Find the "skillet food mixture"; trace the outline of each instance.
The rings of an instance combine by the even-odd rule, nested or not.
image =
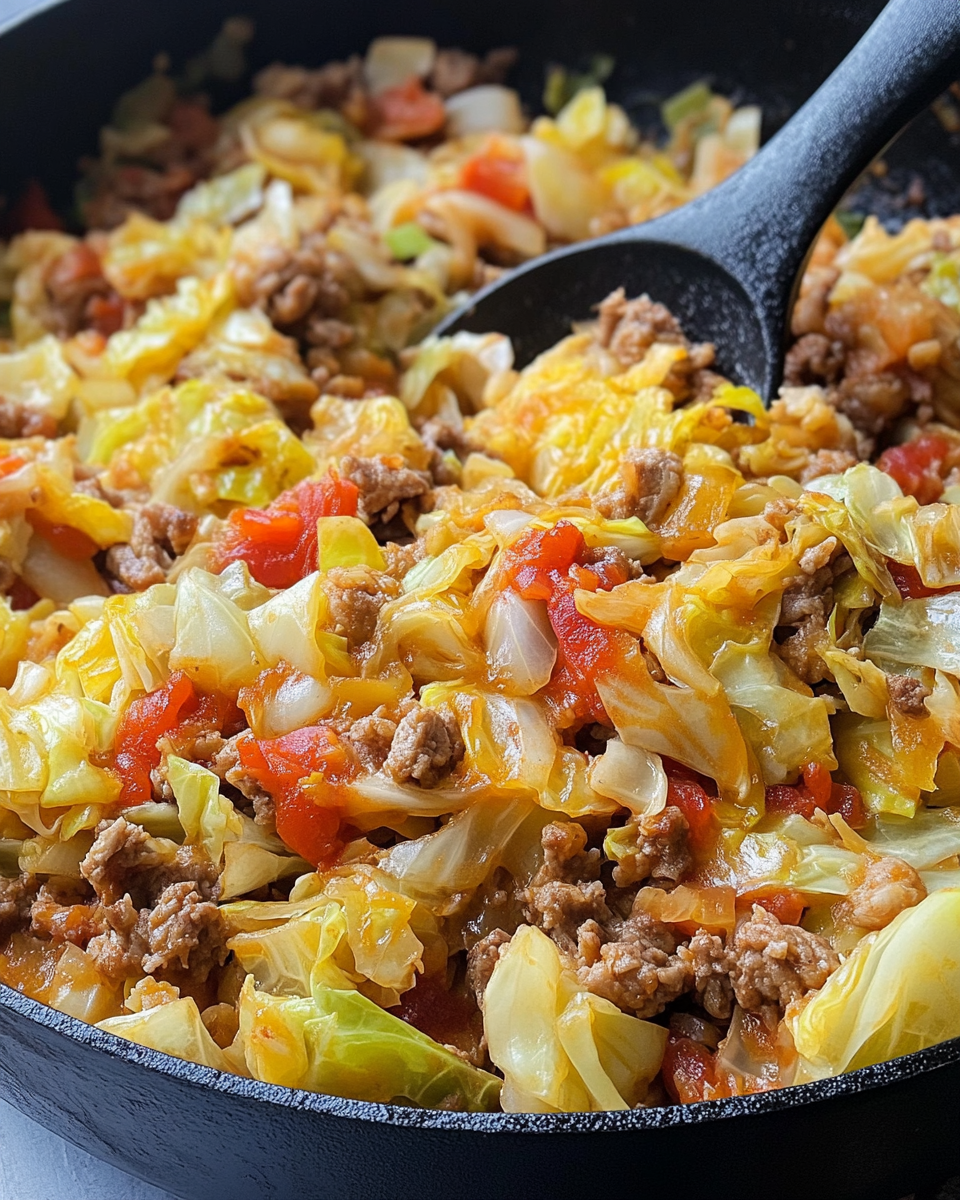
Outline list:
[[[0,347],[0,979],[35,998],[147,1047],[260,1080],[369,1100],[463,1110],[602,1111],[747,1093],[845,1072],[960,1035],[960,218],[912,221],[892,236],[871,218],[851,242],[834,220],[819,239],[795,312],[784,390],[770,409],[712,371],[713,347],[690,343],[668,311],[646,298],[602,297],[596,320],[519,372],[503,335],[429,338],[429,328],[466,290],[548,247],[662,212],[721,180],[756,148],[760,116],[695,86],[666,105],[667,147],[643,141],[597,83],[554,71],[548,92],[557,114],[528,123],[502,78],[511,55],[470,56],[411,39],[381,39],[361,62],[263,71],[254,97],[216,119],[161,71],[121,101],[80,190],[86,237],[62,233],[36,186],[9,212],[3,268],[11,325]]]

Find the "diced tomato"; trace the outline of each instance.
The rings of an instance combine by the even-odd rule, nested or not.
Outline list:
[[[904,564],[888,559],[887,565],[896,586],[902,598],[907,599],[918,599],[956,591],[956,587],[952,585],[941,588],[931,588],[924,584],[917,569],[911,565]]]
[[[675,1102],[683,1104],[693,1103],[708,1098],[707,1089],[715,1085],[716,1081],[715,1055],[704,1045],[684,1036],[680,1036],[670,1031],[661,1068],[661,1076],[667,1092]]]
[[[461,169],[460,181],[463,188],[483,195],[517,212],[528,210],[530,206],[530,193],[527,181],[525,160],[520,150],[502,138],[490,137],[480,151],[466,160]]]
[[[667,804],[679,808],[686,818],[690,827],[690,841],[694,850],[703,850],[712,845],[716,838],[718,824],[713,809],[712,802],[706,791],[697,783],[689,780],[672,778],[668,775],[668,793]]]
[[[133,805],[150,801],[152,794],[150,772],[160,763],[160,752],[157,746],[158,739],[175,729],[182,719],[197,708],[199,700],[191,680],[182,672],[175,672],[163,687],[131,702],[119,723],[116,738],[116,768],[123,784],[119,802],[124,805]]]
[[[3,478],[14,473],[27,464],[27,460],[17,455],[10,455],[0,458],[0,478]]]
[[[617,565],[601,560],[594,562],[580,531],[570,522],[562,521],[547,530],[528,530],[504,553],[503,568],[507,584],[512,584],[524,599],[545,600],[550,621],[558,642],[558,656],[552,679],[543,692],[547,702],[573,719],[606,721],[606,714],[595,685],[598,677],[615,669],[636,643],[622,631],[600,625],[578,613],[574,594],[577,589],[605,590],[625,580]]]
[[[834,783],[823,764],[808,764],[803,769],[803,781],[796,785],[774,785],[766,788],[765,804],[768,812],[797,813],[810,821],[818,808],[828,814],[839,813],[851,828],[861,828],[865,824],[866,814],[861,795],[854,785]]]
[[[74,561],[88,560],[98,553],[99,547],[88,535],[68,525],[50,522],[38,512],[32,511],[27,513],[27,520],[39,536],[43,538],[62,556]]]
[[[119,294],[113,292],[105,296],[95,295],[87,303],[85,311],[86,320],[94,331],[106,338],[123,328],[125,312],[125,302]]]
[[[442,130],[446,120],[446,111],[443,101],[439,95],[425,90],[420,80],[413,76],[407,82],[385,90],[375,97],[372,103],[373,132],[376,137],[386,140],[407,141],[428,137]]]
[[[343,845],[339,838],[340,812],[338,806],[319,804],[301,788],[300,783],[311,774],[320,773],[334,796],[337,786],[351,777],[355,765],[333,730],[322,725],[303,728],[274,739],[256,739],[251,736],[238,739],[237,746],[240,765],[271,794],[276,806],[277,835],[292,849],[316,867],[329,866],[337,860]]]
[[[46,282],[55,293],[61,289],[69,287],[83,281],[102,278],[102,268],[100,259],[88,243],[81,241],[60,255],[51,265],[46,277]]]
[[[50,203],[45,190],[37,180],[30,180],[18,198],[0,220],[0,236],[9,237],[27,230],[62,230],[64,226],[63,221],[53,209]]]
[[[283,494],[265,509],[239,508],[230,514],[218,548],[221,567],[235,560],[245,561],[255,579],[267,587],[288,588],[317,569],[317,521],[321,516],[356,515],[359,491],[354,484],[331,474],[320,481],[305,481]]]
[[[938,500],[943,490],[942,468],[950,449],[950,443],[943,437],[933,434],[924,434],[911,442],[885,450],[877,461],[877,466],[895,479],[905,494],[914,496],[922,505],[929,504]]]
[[[794,925],[799,924],[806,906],[804,898],[800,893],[790,889],[783,889],[767,895],[753,896],[748,897],[751,903],[755,903],[777,918],[781,923]]]
[[[28,609],[38,602],[40,597],[21,576],[17,576],[7,593],[13,610],[18,611]]]

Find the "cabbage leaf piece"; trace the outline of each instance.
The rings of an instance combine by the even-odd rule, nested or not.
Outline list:
[[[484,1028],[492,1061],[504,1074],[502,1105],[505,1111],[593,1111],[622,1110],[643,1101],[647,1086],[660,1068],[666,1044],[667,1029],[622,1013],[610,1002],[582,990],[575,975],[564,966],[556,945],[537,928],[521,925],[498,960],[484,996]]]
[[[786,1018],[801,1058],[797,1082],[832,1076],[913,1052],[960,1035],[960,887],[935,891],[915,907],[904,910],[883,930],[866,936],[813,999],[798,1013]]]
[[[191,997],[186,997],[139,1012],[108,1018],[98,1023],[99,1028],[136,1043],[188,1061],[234,1073],[244,1073],[240,1063],[217,1045],[204,1025],[195,1000]]]
[[[497,1078],[470,1065],[410,1025],[387,1012],[358,992],[316,985],[310,998],[277,997],[258,991],[248,975],[240,997],[240,1038],[248,1068],[255,1079],[349,1098],[384,1103],[398,1101],[426,1108],[437,1107],[452,1099],[464,1111],[491,1111],[496,1108],[501,1084]]]

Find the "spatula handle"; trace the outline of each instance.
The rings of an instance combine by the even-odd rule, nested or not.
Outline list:
[[[832,75],[754,159],[712,193],[656,221],[656,237],[669,236],[700,249],[731,270],[772,320],[784,324],[794,283],[818,231],[850,185],[897,133],[960,73],[960,0],[890,0],[871,28]]]

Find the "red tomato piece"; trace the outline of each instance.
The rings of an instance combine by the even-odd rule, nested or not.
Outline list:
[[[335,794],[336,786],[352,776],[353,764],[337,735],[327,727],[322,725],[303,728],[274,739],[240,738],[237,743],[239,761],[246,771],[270,793],[276,805],[277,833],[288,846],[316,867],[328,866],[336,861],[343,847],[339,838],[340,814],[337,807],[319,804],[300,787],[302,780],[315,773],[321,773]]]
[[[461,169],[460,183],[463,188],[484,195],[500,204],[517,212],[527,211],[530,206],[530,193],[527,181],[525,160],[520,150],[501,138],[491,137],[480,151],[466,160]]]
[[[11,455],[0,458],[0,478],[3,478],[14,473],[27,464],[27,460],[17,455]]]
[[[804,898],[801,894],[791,889],[784,889],[768,895],[748,897],[751,902],[755,903],[777,918],[781,923],[795,925],[799,924],[806,906]]]
[[[829,814],[839,813],[851,828],[862,828],[866,821],[866,813],[860,791],[854,785],[834,783],[823,764],[807,764],[802,770],[802,781],[796,785],[774,785],[766,788],[765,804],[768,812],[796,813],[811,821],[817,809]]]
[[[847,784],[833,784],[830,812],[839,813],[853,830],[862,829],[866,825],[867,815],[861,794],[855,786]]]
[[[934,434],[924,434],[910,443],[889,448],[882,453],[877,461],[877,466],[895,479],[905,494],[914,496],[922,505],[933,503],[938,500],[943,490],[942,468],[951,446],[945,438]]]
[[[504,574],[524,599],[545,600],[550,621],[558,642],[558,655],[553,677],[543,694],[553,706],[570,714],[574,720],[591,719],[606,723],[607,717],[596,689],[596,678],[616,668],[635,643],[631,637],[621,631],[599,625],[577,611],[574,592],[579,588],[590,590],[605,589],[624,581],[622,572],[613,562],[591,562],[592,555],[579,531],[571,522],[560,521],[550,529],[526,531],[504,554]]]
[[[123,805],[133,805],[150,801],[152,794],[150,772],[160,763],[160,752],[157,746],[159,738],[173,731],[185,716],[194,711],[198,704],[198,697],[191,680],[182,672],[175,672],[163,687],[131,702],[119,723],[115,743],[116,748],[115,763],[123,784],[119,802]]]
[[[111,293],[104,296],[93,296],[86,305],[85,316],[91,328],[97,333],[106,338],[123,328],[125,312],[125,304],[123,299],[118,293]]]
[[[99,547],[89,536],[71,526],[51,522],[37,512],[27,512],[27,520],[37,534],[46,540],[63,557],[76,561],[88,560],[98,553]]]
[[[687,1037],[680,1036],[670,1031],[661,1068],[661,1076],[667,1092],[675,1102],[683,1104],[693,1103],[707,1098],[707,1089],[716,1084],[715,1055],[705,1046]]]
[[[407,82],[385,90],[373,99],[374,135],[383,140],[408,141],[428,137],[441,131],[446,121],[445,106],[440,96],[425,90],[421,81],[413,76]]]
[[[690,827],[690,841],[694,850],[704,850],[710,847],[716,839],[718,822],[715,816],[711,799],[703,787],[693,780],[671,777],[668,770],[668,793],[667,804],[677,807],[685,816]]]
[[[951,592],[957,590],[953,585],[942,588],[931,588],[924,584],[917,569],[913,565],[902,564],[888,558],[887,563],[889,571],[900,594],[903,599],[918,599]]]
[[[244,560],[255,579],[267,587],[288,588],[317,568],[317,521],[321,516],[356,515],[359,492],[355,484],[331,474],[319,481],[306,480],[281,495],[265,509],[239,508],[230,514],[218,548],[221,568],[234,560]]]

